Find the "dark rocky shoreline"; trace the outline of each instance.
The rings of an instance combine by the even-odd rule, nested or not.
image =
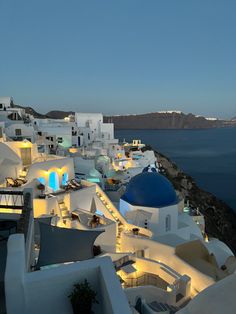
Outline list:
[[[183,198],[187,198],[192,206],[195,208],[199,208],[200,212],[204,215],[205,219],[206,232],[209,237],[217,238],[222,241],[226,243],[231,249],[236,254],[236,215],[232,208],[212,194],[198,187],[193,178],[180,170],[177,165],[168,158],[155,150],[155,154],[158,162],[162,164],[166,177],[171,181],[175,188]]]

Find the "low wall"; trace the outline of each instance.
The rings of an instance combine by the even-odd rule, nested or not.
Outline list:
[[[26,271],[25,244],[24,237],[21,233],[10,236],[8,243],[8,253],[5,277],[5,283],[6,305],[8,314],[43,314],[48,314],[55,313],[59,314],[72,313],[72,308],[68,297],[75,283],[87,279],[93,288],[97,293],[99,304],[94,306],[95,313],[114,314],[126,313],[131,314],[127,300],[122,290],[111,261],[109,257],[98,258],[51,268],[30,273]]]
[[[176,272],[169,267],[157,261],[150,260],[143,258],[137,258],[136,256],[135,260],[136,264],[138,270],[156,275],[157,275],[167,282],[168,284],[172,284],[181,277],[181,275],[176,273]]]
[[[125,292],[126,293],[129,303],[134,306],[136,301],[136,298],[139,296],[143,298],[144,298],[147,303],[150,303],[154,301],[172,304],[172,297],[170,293],[154,286],[141,286],[139,287],[127,288],[126,287]]]
[[[214,279],[204,274],[177,256],[175,254],[175,248],[163,244],[152,240],[139,237],[132,236],[123,232],[121,240],[121,250],[125,252],[129,252],[133,253],[139,250],[149,248],[149,254],[148,258],[161,262],[167,265],[172,268],[177,272],[182,275],[187,275],[191,278],[192,288],[192,293],[195,294],[195,289],[197,293],[203,290],[209,286],[215,283]]]

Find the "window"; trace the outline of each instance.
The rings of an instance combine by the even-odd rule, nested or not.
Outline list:
[[[170,231],[171,229],[171,215],[168,214],[166,217],[165,224],[166,228],[166,232]]]
[[[22,162],[24,166],[30,165],[32,161],[31,160],[31,148],[22,148],[20,149],[21,151],[21,156]]]
[[[17,136],[21,136],[22,134],[21,129],[15,129],[15,135]]]
[[[4,108],[3,107],[3,104],[0,103],[0,109]]]
[[[63,138],[62,137],[58,137],[57,140],[58,143],[62,143],[63,142]]]

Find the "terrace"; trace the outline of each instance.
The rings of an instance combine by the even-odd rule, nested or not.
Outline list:
[[[4,281],[4,277],[6,265],[7,253],[7,246],[8,238],[12,235],[17,233],[23,234],[25,239],[26,261],[26,265],[27,269],[30,268],[31,262],[32,261],[31,250],[32,241],[31,236],[33,228],[32,219],[33,221],[32,201],[32,197],[31,190],[27,189],[24,191],[19,191],[0,190],[0,298],[0,302],[3,307],[1,313],[5,313],[5,302]]]

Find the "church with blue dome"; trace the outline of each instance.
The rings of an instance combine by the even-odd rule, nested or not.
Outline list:
[[[125,192],[122,197],[122,199],[130,204],[138,206],[151,207],[164,207],[172,205],[178,202],[177,196],[172,184],[167,178],[157,172],[144,172],[137,175],[131,179],[127,187]]]
[[[162,235],[169,232],[177,232],[178,226],[178,205],[179,201],[172,183],[164,176],[157,172],[142,172],[132,178],[126,188],[125,192],[120,199],[120,213],[126,218],[128,222],[141,227],[150,229],[156,235]]]

